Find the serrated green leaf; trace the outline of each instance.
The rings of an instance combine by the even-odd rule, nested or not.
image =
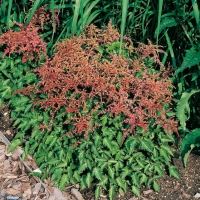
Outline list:
[[[49,160],[51,161],[45,162],[49,165],[55,165],[61,162],[59,161],[61,160],[54,159]]]
[[[108,119],[107,115],[103,115],[101,118],[102,123],[103,127],[107,122],[107,118]]]
[[[73,176],[73,171],[71,163],[70,165],[67,169],[69,179],[71,179]]]
[[[99,146],[99,144],[102,139],[102,137],[100,135],[96,134],[95,133],[94,138],[93,136],[95,146]]]
[[[162,134],[160,138],[160,139],[162,142],[163,143],[170,142],[174,142],[174,138],[170,135],[168,135]]]
[[[140,180],[140,184],[141,186],[144,182],[146,185],[147,180],[147,176],[143,173],[141,176],[139,182]]]
[[[138,177],[137,173],[135,173],[131,176],[133,184],[139,187],[140,185],[139,177]]]
[[[153,189],[157,192],[161,191],[160,190],[160,187],[158,183],[155,181],[153,181]]]
[[[121,177],[124,179],[128,176],[130,176],[131,172],[128,167],[126,167],[122,169]]]
[[[74,173],[73,177],[79,182],[80,182],[81,178],[79,173],[76,171],[74,171]]]
[[[172,176],[178,179],[180,179],[180,175],[179,174],[176,166],[170,166],[169,169],[170,176]]]
[[[18,146],[23,143],[22,142],[20,139],[15,139],[15,141],[14,139],[8,149],[8,152],[13,152],[17,147]]]
[[[132,191],[136,196],[140,196],[140,189],[137,187],[133,185],[132,187]]]
[[[52,175],[51,180],[52,182],[58,180],[60,180],[63,170],[62,168],[58,168],[60,169],[55,169],[54,173]]]
[[[103,144],[108,148],[111,150],[112,150],[112,145],[110,140],[108,139],[110,138],[105,137],[103,140]]]
[[[124,188],[122,189],[126,190],[126,184],[124,180],[122,178],[118,177],[119,178],[116,178],[117,183],[119,187]]]
[[[109,166],[108,167],[108,173],[111,178],[114,179],[114,175],[115,173],[113,169]]]
[[[69,179],[67,174],[63,174],[60,181],[59,186],[60,189],[63,190],[65,189],[67,184],[69,183]]]
[[[96,167],[93,169],[92,175],[93,174],[98,180],[102,180],[102,174],[100,169]]]
[[[161,148],[165,149],[168,153],[169,154],[172,156],[174,155],[172,151],[171,147],[165,144],[161,145],[160,149]]]
[[[122,145],[123,136],[122,132],[119,132],[117,135],[117,143],[120,145]]]
[[[132,139],[128,139],[125,143],[126,148],[129,154],[129,155],[133,153],[135,151],[136,147],[136,146],[138,143],[138,141],[134,138],[130,138]]]
[[[8,99],[11,97],[11,93],[12,93],[10,86],[6,86],[2,87],[1,91],[2,89],[4,90],[0,92],[1,98]]]
[[[81,183],[80,184],[81,190],[85,189],[87,186],[86,179],[86,175],[82,175],[81,178]]]
[[[92,182],[92,177],[91,173],[87,173],[86,180],[87,186],[90,187]]]
[[[115,190],[116,186],[112,185],[111,185],[109,189],[109,195],[108,195],[110,200],[112,200],[115,195]]]
[[[86,170],[88,166],[87,167],[87,163],[85,163],[80,166],[78,171],[80,172],[78,173],[81,173]]]
[[[164,149],[162,148],[158,151],[160,152],[160,156],[164,157],[167,162],[169,159],[169,157],[167,151]]]
[[[108,176],[104,175],[103,177],[102,175],[102,181],[101,181],[97,184],[99,185],[106,190],[107,190],[107,186],[106,186],[108,182]]]
[[[147,150],[147,151],[152,153],[153,150],[152,143],[150,140],[146,140],[144,138],[141,142],[142,148],[146,150]]]
[[[104,136],[114,135],[114,134],[111,128],[110,128],[103,126],[102,128],[102,132]]]
[[[155,170],[158,174],[159,176],[163,176],[164,174],[163,175],[163,170],[160,165],[155,165],[154,170],[155,168]]]
[[[100,196],[100,186],[97,186],[95,190],[95,199],[98,199]]]

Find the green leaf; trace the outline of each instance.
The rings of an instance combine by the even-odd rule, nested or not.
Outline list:
[[[78,171],[80,172],[78,173],[81,173],[86,170],[88,166],[87,167],[87,163],[85,163],[80,166]]]
[[[86,180],[87,186],[90,187],[92,182],[92,177],[91,173],[87,173]]]
[[[132,191],[136,196],[140,196],[140,189],[137,187],[133,185],[132,187]]]
[[[168,153],[169,154],[172,156],[174,155],[172,151],[171,147],[165,144],[161,145],[160,149],[161,148],[165,149]]]
[[[95,134],[94,137],[93,136],[95,146],[99,146],[99,144],[102,139],[102,138],[99,134]]]
[[[23,143],[22,142],[20,139],[15,139],[15,141],[14,139],[8,149],[8,152],[13,152],[17,147],[18,146]]]
[[[196,128],[198,129],[195,129],[191,132],[185,136],[185,137],[182,141],[180,149],[180,153],[181,153],[182,160],[184,167],[186,167],[187,161],[188,158],[190,153],[195,146],[199,146],[200,144],[200,128]]]
[[[142,148],[148,151],[148,152],[152,152],[153,151],[152,142],[149,140],[143,139],[141,142]]]
[[[140,185],[144,184],[142,183],[146,184],[148,178],[147,177],[144,173],[143,173],[140,178]]]
[[[95,199],[98,199],[100,196],[100,186],[97,186],[95,190]]]
[[[165,160],[167,161],[171,160],[169,158],[169,156],[166,150],[162,148],[159,150],[161,156],[164,157]]]
[[[2,98],[7,99],[11,98],[11,91],[12,93],[10,86],[3,86],[1,90],[0,94]],[[3,90],[3,91],[2,92],[2,90]]]
[[[109,176],[106,175],[102,176],[102,181],[97,184],[99,185],[106,190],[107,190],[107,186],[106,186],[108,182],[108,177]]]
[[[122,132],[119,132],[117,135],[117,143],[120,145],[122,145],[123,136]]]
[[[115,190],[116,186],[112,185],[111,185],[109,189],[109,195],[108,195],[110,199],[111,200],[112,200],[115,194]]]
[[[126,188],[126,184],[124,180],[119,177],[117,178],[116,179],[118,186],[119,186],[125,190]]]
[[[109,165],[108,168],[108,173],[111,178],[114,179],[115,172],[114,171]]]
[[[160,29],[156,28],[154,37],[156,38],[162,31],[163,30],[164,30],[169,27],[172,27],[177,25],[177,23],[174,17],[164,17],[160,24],[159,28]]]
[[[155,171],[159,174],[157,175],[163,176],[164,174],[163,175],[163,170],[161,166],[159,165],[155,165]]]
[[[126,141],[125,144],[127,150],[129,154],[129,155],[133,153],[134,150],[135,152],[136,146],[138,143],[138,141],[133,137],[132,137]]]
[[[80,187],[81,185],[81,190],[85,189],[87,187],[86,180],[86,175],[85,174],[81,176],[81,180]]]
[[[114,133],[111,128],[110,128],[103,126],[102,128],[102,132],[104,136],[107,136],[115,134]]]
[[[103,140],[103,144],[108,148],[111,150],[112,150],[112,145],[110,140],[108,139],[110,138],[105,137]]]
[[[93,169],[92,175],[93,174],[98,180],[102,180],[102,174],[100,169],[96,167]]]
[[[178,179],[180,179],[180,175],[179,174],[176,166],[170,166],[169,169],[170,176],[172,176]]]
[[[48,135],[46,139],[45,144],[47,144],[48,145],[55,137],[51,135]]]
[[[189,50],[186,50],[186,54],[181,65],[175,72],[175,76],[176,76],[181,72],[182,72],[186,69],[190,69],[192,66],[197,65],[199,64],[200,60],[200,51],[193,47]]]
[[[160,187],[158,183],[155,181],[153,181],[153,189],[157,192],[161,191],[160,190]]]
[[[60,181],[59,186],[60,189],[63,190],[67,187],[66,186],[69,182],[68,175],[67,174],[63,174]]]
[[[76,171],[75,171],[73,176],[74,176],[75,179],[79,182],[80,182],[81,178],[79,173]]]
[[[166,134],[161,134],[160,141],[161,139],[162,143],[170,142],[174,142],[174,138],[170,135],[169,134],[165,135]]]
[[[58,180],[60,180],[63,170],[62,168],[58,168],[60,169],[55,169],[54,173],[52,175],[51,180],[52,182]]]
[[[138,176],[137,173],[135,173],[131,176],[133,184],[139,187],[140,185],[140,181]]]
[[[107,118],[108,120],[107,115],[103,115],[101,118],[102,123],[103,127],[107,122]]]
[[[181,97],[181,98],[178,102],[177,111],[176,111],[178,119],[179,119],[181,126],[183,130],[186,130],[186,122],[190,117],[190,107],[188,101],[191,96],[196,93],[200,91],[200,90],[192,90],[192,91],[188,93],[189,92],[184,92]]]

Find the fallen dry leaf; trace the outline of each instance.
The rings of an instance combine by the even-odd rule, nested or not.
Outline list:
[[[73,188],[72,187],[71,192],[78,200],[84,200],[81,194],[77,189]]]
[[[22,191],[11,188],[6,188],[4,191],[5,194],[7,195],[11,195],[16,196],[14,195],[19,195],[21,192]]]
[[[30,188],[30,183],[22,183],[21,190],[24,192],[28,189]]]
[[[18,177],[18,176],[8,173],[6,173],[0,176],[3,178],[6,179],[14,179]]]

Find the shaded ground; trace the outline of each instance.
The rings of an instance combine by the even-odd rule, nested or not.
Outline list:
[[[148,200],[185,200],[200,199],[193,197],[200,192],[200,156],[196,154],[191,154],[188,160],[187,168],[185,169],[183,168],[182,163],[180,159],[174,159],[174,164],[178,167],[181,178],[177,180],[167,175],[163,178],[158,181],[160,185],[160,192],[158,193],[148,189],[144,188],[141,189],[141,197],[137,198],[129,191],[123,196],[115,196],[114,200],[141,200],[139,199]],[[4,198],[1,198],[2,191],[5,191],[6,188],[12,188],[14,184],[16,188],[19,184],[20,177],[23,176],[25,181],[20,183],[26,186],[21,194],[21,196],[29,192],[29,196],[31,191],[27,189],[31,187],[32,194],[33,196],[33,191],[36,191],[36,186],[38,186],[38,182],[32,177],[28,176],[18,158],[13,159],[13,155],[7,155],[5,145],[0,141],[0,159],[4,159],[0,161],[0,196],[0,200]],[[0,107],[0,131],[10,140],[11,140],[15,132],[14,128],[11,127],[11,123],[9,119],[9,110],[5,107]],[[85,200],[94,200],[94,194],[92,188],[81,191],[81,194]],[[41,191],[38,192],[38,197],[33,199],[50,199],[50,195],[46,193],[45,189],[41,187]],[[65,194],[65,199],[74,200],[79,198],[74,196],[70,194],[70,190],[68,189]],[[105,200],[108,198],[102,195],[100,199]],[[49,188],[53,188],[52,187],[51,183],[48,183]],[[32,198],[25,198],[25,197],[21,199],[30,199]],[[32,162],[31,165],[35,165]],[[8,172],[4,171],[8,169]],[[10,172],[9,169],[9,164],[10,166]],[[41,194],[44,196],[39,196]]]

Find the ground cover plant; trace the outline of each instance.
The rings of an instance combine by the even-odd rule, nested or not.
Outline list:
[[[45,54],[46,60],[39,68],[33,69],[25,75],[29,74],[25,87],[16,88],[12,96],[1,97],[9,100],[8,104],[12,110],[11,116],[14,121],[14,125],[18,130],[10,148],[11,151],[18,145],[24,146],[23,158],[29,153],[35,157],[37,163],[42,171],[41,179],[45,179],[49,174],[56,185],[62,189],[68,184],[80,183],[81,189],[95,185],[95,195],[97,199],[104,188],[109,197],[113,199],[115,193],[124,194],[130,186],[134,194],[140,195],[140,186],[144,184],[158,191],[159,186],[156,180],[162,176],[165,167],[173,177],[179,177],[175,166],[170,163],[173,155],[173,150],[170,145],[173,141],[172,132],[177,132],[177,123],[173,118],[169,108],[172,98],[172,85],[168,77],[168,72],[159,60],[157,55],[160,50],[149,42],[149,45],[139,44],[138,48],[133,47],[131,40],[127,37],[123,38],[122,54],[119,54],[120,48],[120,35],[110,24],[105,29],[101,30],[92,25],[85,28],[84,34],[64,40],[56,44],[54,56],[49,60]],[[21,64],[25,64],[24,55],[29,48],[26,40],[22,43],[7,43],[7,38],[23,33],[24,29],[23,24],[19,32],[10,31],[1,35],[1,44],[7,44],[4,54],[6,60],[13,60],[6,53],[22,53]],[[9,69],[12,77],[16,71],[8,64],[4,71]],[[2,80],[7,78],[2,72]],[[28,29],[32,35],[33,29]],[[45,47],[44,43],[39,48]],[[29,27],[33,26],[31,22]]]

